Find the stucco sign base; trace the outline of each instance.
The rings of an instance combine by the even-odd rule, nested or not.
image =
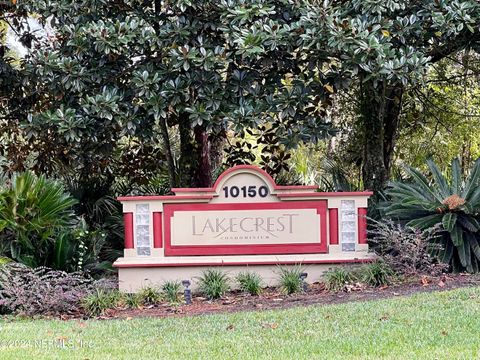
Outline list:
[[[134,293],[139,291],[146,286],[160,286],[166,281],[176,281],[180,279],[189,279],[191,282],[191,288],[194,292],[198,287],[198,279],[206,268],[205,266],[191,266],[189,267],[174,267],[152,268],[123,268],[119,273],[119,289],[124,292],[130,293]],[[237,274],[246,270],[254,272],[261,276],[265,286],[279,286],[279,265],[241,265],[233,266],[225,265],[218,268],[226,273],[230,280],[229,284],[232,289],[236,289],[238,286],[234,280]],[[303,264],[302,268],[307,272],[308,276],[305,282],[312,283],[321,280],[325,272],[338,267],[345,266],[347,263],[329,263],[325,264]],[[348,264],[351,266],[359,265],[359,261],[354,261]],[[296,265],[280,265],[283,267],[291,267]],[[365,261],[372,261],[370,259]]]
[[[194,289],[197,285],[197,279],[206,268],[221,267],[233,279],[238,272],[248,270],[258,272],[268,286],[278,284],[278,265],[287,266],[302,264],[308,274],[307,282],[318,281],[325,270],[336,266],[370,261],[374,256],[368,252],[366,237],[366,209],[370,192],[354,192],[320,193],[317,186],[278,186],[265,171],[253,166],[237,166],[226,171],[220,176],[212,188],[189,188],[171,189],[176,195],[158,196],[135,196],[119,198],[123,205],[125,229],[125,254],[113,264],[119,270],[120,289],[129,292],[135,292],[147,285],[160,284],[168,280],[190,280]]]

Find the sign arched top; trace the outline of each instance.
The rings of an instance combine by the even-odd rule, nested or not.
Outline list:
[[[304,192],[313,193],[319,188],[316,186],[285,186],[277,185],[271,176],[263,170],[255,166],[247,165],[238,165],[227,170],[219,176],[212,188],[199,188],[195,189],[189,188],[175,188],[171,190],[177,195],[210,194],[212,195],[212,203],[223,203],[252,202],[272,202],[279,201],[278,195],[295,192]]]
[[[250,165],[239,165],[228,169],[220,175],[213,186],[208,188],[172,188],[171,191],[176,195],[140,196],[133,196],[119,197],[118,201],[133,201],[158,200],[162,202],[183,202],[191,200],[198,202],[221,203],[241,203],[248,202],[252,203],[265,202],[276,202],[285,200],[308,199],[327,198],[343,196],[371,196],[372,192],[318,192],[318,186],[314,185],[291,185],[287,186],[283,185],[277,185],[271,176],[266,172],[258,167]]]

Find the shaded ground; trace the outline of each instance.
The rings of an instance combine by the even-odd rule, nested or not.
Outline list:
[[[375,288],[364,287],[359,284],[353,284],[344,291],[336,293],[329,292],[322,283],[311,284],[307,292],[293,295],[285,295],[275,288],[268,288],[259,296],[252,296],[237,292],[232,292],[218,301],[209,301],[201,297],[194,297],[192,305],[175,305],[165,304],[137,309],[117,309],[108,311],[106,315],[101,317],[106,319],[111,318],[160,317],[173,317],[220,313],[226,313],[266,309],[280,309],[315,304],[333,304],[390,298],[400,296],[407,296],[418,293],[449,290],[457,288],[480,285],[480,276],[476,275],[461,274],[455,275],[450,274],[440,277],[425,277],[413,280],[407,283]]]

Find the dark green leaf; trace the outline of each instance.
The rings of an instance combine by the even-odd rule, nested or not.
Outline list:
[[[443,216],[442,221],[443,227],[446,231],[451,232],[456,223],[457,218],[457,214],[455,213],[448,213]]]

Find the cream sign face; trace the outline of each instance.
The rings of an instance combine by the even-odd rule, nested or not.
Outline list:
[[[253,253],[285,253],[285,251],[295,253],[326,252],[326,242],[321,240],[326,238],[326,204],[320,201],[310,202],[306,201],[301,203],[266,203],[244,204],[235,203],[231,204],[191,204],[187,205],[179,204],[165,206],[166,255],[248,254]]]
[[[241,210],[209,211],[194,213],[187,211],[177,211],[172,220],[172,238],[171,245],[221,245],[262,244],[291,243],[313,243],[318,242],[320,229],[320,219],[316,209],[269,209],[264,210]]]

